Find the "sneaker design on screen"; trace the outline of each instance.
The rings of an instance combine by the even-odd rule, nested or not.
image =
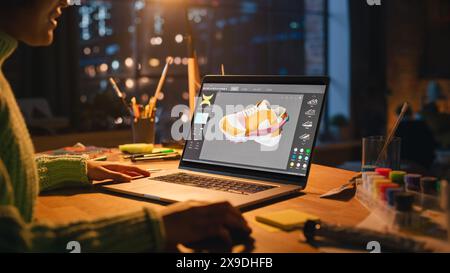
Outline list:
[[[250,106],[246,109],[242,111],[227,115],[220,120],[219,127],[222,132],[229,141],[237,143],[243,143],[249,141],[254,141],[264,146],[271,147],[278,145],[281,139],[283,127],[289,121],[289,116],[285,108],[278,106],[275,107],[271,106],[269,101],[264,100],[254,105]]]

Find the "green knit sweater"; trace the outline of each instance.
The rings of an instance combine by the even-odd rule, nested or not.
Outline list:
[[[125,252],[156,251],[161,249],[163,245],[164,231],[160,218],[152,210],[144,209],[132,214],[90,222],[78,222],[60,226],[33,223],[33,211],[38,193],[44,191],[70,186],[86,186],[91,184],[87,176],[86,157],[68,156],[57,157],[45,156],[35,157],[34,148],[21,113],[11,89],[1,70],[3,63],[13,52],[17,46],[17,41],[0,30],[0,252],[67,252],[66,247],[69,241],[79,241],[82,252]]]

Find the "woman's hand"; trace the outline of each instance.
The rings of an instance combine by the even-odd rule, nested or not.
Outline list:
[[[167,248],[172,250],[178,243],[198,250],[217,251],[230,251],[234,245],[251,240],[250,236],[251,230],[246,221],[242,216],[239,210],[235,208],[228,202],[213,203],[189,201],[175,204],[168,207],[161,212],[162,217],[165,229]]]
[[[111,179],[115,182],[121,183],[126,182],[130,182],[134,177],[141,176],[147,177],[151,174],[147,171],[134,166],[131,166],[113,163],[93,161],[88,161],[87,166],[87,175],[90,180],[104,180]]]

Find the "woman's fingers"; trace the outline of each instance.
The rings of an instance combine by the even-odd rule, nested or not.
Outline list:
[[[239,211],[227,202],[222,202],[220,203],[211,204],[204,207],[202,212],[197,215],[198,220],[198,224],[201,228],[199,229],[206,231],[201,235],[207,238],[216,238],[220,237],[220,241],[228,240],[231,244],[248,240],[249,237],[252,231],[248,224]],[[225,237],[224,229],[227,232]]]
[[[206,219],[210,219],[211,222],[214,222],[214,224],[223,225],[238,232],[247,233],[251,233],[251,230],[247,223],[239,211],[228,202],[221,202],[219,203],[215,203],[208,206],[207,215]]]
[[[224,217],[225,220],[224,225],[225,226],[236,233],[239,233],[239,237],[240,236],[244,234],[250,234],[251,230],[246,221],[241,217],[237,217],[233,215],[229,214]]]
[[[122,173],[132,177],[136,179],[136,178],[140,178],[144,176],[139,173],[132,171],[122,171]]]
[[[222,241],[223,242],[223,246],[225,246],[225,249],[231,249],[232,245],[233,247],[233,242],[232,237],[227,229],[222,227],[218,231],[218,239],[219,237],[221,242]]]
[[[206,202],[192,202],[179,203],[169,207],[163,211],[162,216],[165,225],[168,242],[194,245],[209,245],[213,248],[219,245],[223,246],[227,249],[236,242],[244,241],[249,238],[251,231],[247,223],[238,210],[229,203],[225,202],[215,203],[211,204]],[[180,233],[180,229],[185,232]]]
[[[118,164],[110,164],[102,166],[108,169],[113,171],[118,172],[127,173],[125,172],[132,173],[136,173],[140,175],[142,175],[146,177],[150,176],[150,172],[147,171],[135,166],[131,166]]]
[[[135,166],[130,166],[113,163],[104,162],[88,161],[87,168],[87,174],[90,180],[102,180],[111,179],[117,182],[129,182],[134,178],[143,176],[146,177],[150,176],[150,173]]]
[[[215,228],[213,233],[199,241],[194,242],[185,244],[185,246],[192,249],[196,251],[200,251],[221,252],[231,252],[233,245],[233,241],[231,236],[228,230],[222,227]]]
[[[243,219],[239,210],[231,205],[228,201],[221,201],[223,202],[219,202],[211,204],[208,206],[212,209],[210,211],[215,213],[219,213],[223,214],[228,213],[235,215],[235,216]]]
[[[109,169],[102,167],[101,169],[105,174],[105,178],[114,180],[114,182],[130,182],[132,179],[132,177],[123,173],[118,172],[109,170]]]

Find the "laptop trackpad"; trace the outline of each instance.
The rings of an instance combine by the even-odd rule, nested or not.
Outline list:
[[[225,192],[208,190],[198,187],[194,187],[151,180],[147,178],[145,179],[141,179],[128,183],[106,186],[106,188],[123,192],[128,192],[140,195],[146,198],[157,200],[173,202],[171,201],[187,201],[191,200],[204,201],[209,201],[226,200],[236,198],[238,194],[234,194]]]

